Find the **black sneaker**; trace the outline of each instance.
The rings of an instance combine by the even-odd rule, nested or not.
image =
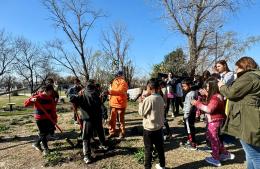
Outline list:
[[[158,156],[158,155],[157,151],[153,150],[152,153],[152,157],[154,161]]]
[[[89,164],[93,161],[91,156],[88,157],[87,155],[86,157],[83,158],[85,159],[83,159],[86,164]]]
[[[38,151],[42,152],[43,151],[41,147],[42,146],[35,143],[31,145],[33,146],[32,147],[36,149]]]

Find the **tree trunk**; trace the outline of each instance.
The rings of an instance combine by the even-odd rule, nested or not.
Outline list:
[[[87,82],[89,79],[89,75],[88,70],[86,65],[85,56],[84,58],[84,54],[82,51],[81,55],[82,65],[83,63],[84,75]]]
[[[192,36],[190,36],[189,39],[189,44],[190,50],[189,48],[190,54],[190,76],[193,77],[195,75],[196,71],[198,56],[197,45],[196,41],[196,37]]]
[[[30,75],[31,81],[29,82],[30,84],[30,89],[32,95],[34,91],[34,84],[33,75],[33,71],[34,70],[30,69]]]

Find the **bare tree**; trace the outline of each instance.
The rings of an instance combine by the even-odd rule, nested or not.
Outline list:
[[[202,53],[209,48],[211,44],[208,43],[214,36],[218,28],[222,26],[225,18],[225,13],[230,12],[234,12],[238,7],[240,0],[163,0],[163,6],[166,12],[165,18],[170,22],[170,26],[182,34],[186,37],[188,41],[189,51],[189,55],[190,75],[194,75],[196,69],[198,65],[198,61]]]
[[[104,54],[109,58],[110,58],[110,61],[112,73],[114,73],[119,70],[120,70],[124,71],[126,79],[130,85],[133,77],[134,71],[134,66],[132,62],[128,57],[129,48],[132,40],[129,36],[127,32],[126,27],[120,24],[116,24],[111,27],[111,31],[103,32],[102,45]]]
[[[65,49],[65,46],[64,46],[62,41],[58,40],[55,40],[51,42],[48,42],[45,46],[46,53],[48,53],[48,55],[54,62],[53,64],[67,68],[64,71],[68,70],[68,73],[71,73],[76,77],[84,81],[85,74],[82,66],[82,62],[78,60],[78,58],[72,53]],[[97,51],[92,51],[92,49],[89,49],[85,51],[86,64],[89,75],[97,80],[97,77],[100,71],[107,71],[109,70],[108,65],[109,62],[107,58],[102,55],[101,52]],[[103,81],[101,77],[99,82]],[[106,80],[105,76],[102,78]],[[103,73],[101,74],[104,75]]]
[[[46,43],[45,48],[46,52],[51,59],[54,60],[55,64],[60,66],[64,67],[76,77],[78,78],[79,76],[79,72],[76,70],[77,68],[76,64],[78,63],[75,56],[67,51],[64,46],[64,44],[61,40],[55,39],[57,40],[50,41]],[[78,68],[82,68],[80,65]]]
[[[30,88],[30,92],[33,93],[39,88],[38,84],[36,83],[38,80],[42,82],[46,80],[51,69],[50,67],[49,60],[47,56],[43,54],[39,47],[38,47],[30,41],[24,38],[18,38],[16,41],[16,45],[18,52],[18,53],[15,57],[14,64],[14,68],[17,74],[21,76],[28,84]]]
[[[55,25],[63,31],[67,36],[70,42],[73,46],[80,57],[82,67],[84,71],[84,75],[87,81],[89,79],[89,75],[88,68],[86,62],[86,54],[87,36],[97,19],[104,16],[101,11],[94,10],[90,6],[89,1],[83,0],[44,0],[43,2],[51,14],[51,18]]]
[[[5,73],[9,72],[9,71],[11,67],[11,63],[13,62],[15,55],[16,57],[17,51],[15,49],[14,45],[12,41],[12,37],[7,35],[4,30],[0,30],[0,76],[4,75]]]
[[[226,32],[223,34],[218,34],[218,43],[216,44],[215,38],[209,39],[213,42],[208,42],[209,46],[208,44],[207,50],[202,51],[198,60],[197,65],[198,65],[197,70],[201,73],[206,69],[213,67],[217,60],[224,60],[228,61],[233,62],[237,59],[242,55],[244,54],[244,52],[252,46],[260,41],[260,36],[251,36],[244,39],[239,38],[238,34],[234,32]]]

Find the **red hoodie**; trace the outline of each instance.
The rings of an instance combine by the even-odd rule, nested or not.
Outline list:
[[[44,92],[40,92],[35,95],[30,97],[31,98],[26,99],[24,103],[25,107],[27,107],[34,104],[35,113],[34,116],[35,119],[38,120],[48,119],[44,112],[35,104],[31,100],[32,98],[36,98],[37,99],[36,102],[38,102],[48,113],[52,119],[53,120],[56,122],[57,122],[56,105],[56,104],[52,96],[49,96],[44,93]]]

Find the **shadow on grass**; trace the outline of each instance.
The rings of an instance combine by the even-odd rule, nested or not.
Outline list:
[[[198,169],[204,167],[209,167],[210,165],[204,160],[198,160],[200,161],[195,161],[190,163],[186,163],[176,167],[173,168],[175,169]],[[171,169],[170,167],[169,169]]]
[[[36,141],[38,137],[38,135],[32,135],[28,136],[16,136],[5,138],[0,138],[0,143],[15,142],[23,142],[15,145],[14,145],[2,148],[0,148],[0,150],[4,150],[27,144],[32,143]],[[67,138],[72,139],[76,139],[78,137],[78,133],[74,132],[76,131],[72,131],[70,132],[58,133],[54,134],[59,138],[55,140],[65,140]],[[25,141],[27,142],[24,142]]]
[[[134,114],[138,115],[138,111],[127,111],[126,110],[125,115],[128,114]]]
[[[105,151],[106,150],[101,150],[97,147],[99,147],[99,142],[97,139],[96,141],[91,143],[91,150],[95,155],[95,157],[93,159],[93,163],[108,158],[120,155],[131,155],[138,150],[138,148],[126,147],[120,147],[116,146],[122,141],[119,139],[111,139],[107,141],[109,149]],[[82,143],[75,148],[73,149],[75,150],[79,150],[74,154],[70,154],[70,158],[68,158],[70,162],[72,162],[81,161],[84,157],[82,150]],[[54,151],[61,152],[62,154],[62,151],[71,150],[71,147],[63,145],[57,145],[51,150]],[[65,163],[68,161],[64,161],[61,163]]]
[[[198,169],[204,167],[213,167],[213,166],[209,164],[204,160],[198,160],[200,161],[195,161],[190,163],[186,163],[178,166],[173,168],[177,169]],[[224,161],[226,162],[221,162],[222,166],[236,164],[243,164],[245,160],[244,155],[244,154],[243,150],[237,150],[239,151],[231,152],[235,154],[236,158],[234,160]]]

